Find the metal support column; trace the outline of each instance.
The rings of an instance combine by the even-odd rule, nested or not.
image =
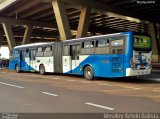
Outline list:
[[[79,22],[77,33],[77,37],[76,35],[77,38],[85,37],[87,35],[89,24],[89,20],[91,12],[91,8],[82,8],[80,17]]]
[[[149,23],[149,33],[151,36],[152,41],[153,53],[153,57],[152,61],[154,62],[158,62],[158,50],[157,46],[156,33],[155,35],[156,29],[154,23]]]
[[[62,41],[69,39],[71,39],[71,32],[68,19],[67,16],[67,15],[64,3],[58,0],[53,0],[52,4],[54,11],[55,16],[59,31],[60,35]]]
[[[2,24],[4,31],[8,44],[10,50],[14,47],[16,46],[15,40],[13,34],[11,27],[11,25],[6,23],[2,23]]]
[[[27,25],[26,28],[23,39],[22,44],[26,44],[30,43],[30,38],[32,34],[32,32],[33,26],[29,25]]]

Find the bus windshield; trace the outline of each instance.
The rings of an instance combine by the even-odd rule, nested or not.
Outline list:
[[[151,40],[149,36],[148,36],[134,35],[134,43],[133,44],[134,50],[151,50]]]

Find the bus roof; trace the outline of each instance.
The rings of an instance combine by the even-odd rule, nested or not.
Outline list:
[[[73,39],[67,40],[63,42],[69,42],[76,41],[85,40],[87,38],[88,39],[92,39],[102,37],[109,36],[120,35],[122,33],[115,33],[111,34],[101,35],[96,36],[86,37]]]
[[[21,45],[14,47],[15,49],[18,48],[29,47],[41,45],[45,45],[50,44],[55,42],[46,42],[48,43],[44,42],[46,43],[35,43],[23,45]]]
[[[70,42],[79,41],[87,39],[89,39],[87,40],[101,37],[111,36],[118,35],[125,33],[129,33],[127,32],[122,32],[120,33],[116,33],[103,35],[93,36],[89,37],[85,37],[81,38],[71,39],[64,41],[64,43]],[[35,43],[23,45],[21,45],[14,47],[14,49],[28,47],[37,46],[41,45],[45,45],[54,43],[56,42],[46,42],[48,43],[44,42],[42,43]]]

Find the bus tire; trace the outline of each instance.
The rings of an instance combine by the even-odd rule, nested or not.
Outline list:
[[[40,65],[39,69],[39,73],[42,75],[46,74],[45,73],[45,69],[44,65]]]
[[[20,73],[20,69],[18,65],[16,65],[15,68],[17,73]]]
[[[84,75],[85,79],[90,80],[94,80],[94,74],[92,68],[90,66],[86,66],[84,69]]]

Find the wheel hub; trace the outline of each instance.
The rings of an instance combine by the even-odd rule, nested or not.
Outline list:
[[[90,78],[91,76],[91,72],[89,71],[88,70],[87,74]]]

